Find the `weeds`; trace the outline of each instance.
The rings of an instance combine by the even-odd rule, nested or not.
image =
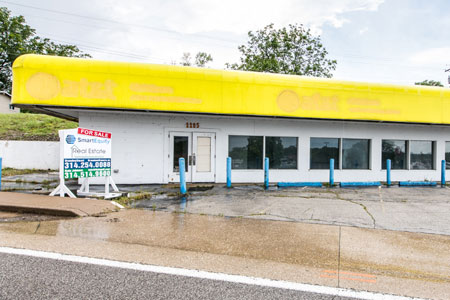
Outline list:
[[[2,171],[2,177],[5,176],[10,176],[23,175],[30,174],[43,173],[56,172],[58,172],[54,170],[50,170],[32,169],[21,169],[7,168],[3,168]]]

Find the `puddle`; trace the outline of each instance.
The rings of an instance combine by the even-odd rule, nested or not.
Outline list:
[[[188,192],[194,192],[203,191],[207,191],[212,189],[215,187],[212,185],[208,186],[196,186],[190,187],[188,188]]]
[[[185,210],[187,205],[188,201],[186,197],[170,197],[164,194],[159,195],[155,195],[148,199],[138,200],[134,201],[130,206],[133,208],[139,208],[151,210],[161,210],[166,211],[171,210],[169,211],[177,210],[175,211]],[[193,199],[189,198],[189,202]]]
[[[287,263],[321,264],[325,267],[336,267],[336,260],[338,240],[338,229],[315,225],[268,221],[195,215],[181,213],[155,212],[143,210],[126,210],[111,214],[103,218],[90,217],[77,219],[54,221],[30,223],[6,224],[0,224],[0,231],[10,231],[53,236],[77,237],[86,239],[135,244],[235,256],[240,256],[258,259],[267,259]],[[190,202],[182,198],[179,203],[181,208]],[[309,229],[306,233],[304,229],[306,225]],[[22,224],[28,224],[29,226],[19,226]]]
[[[18,191],[28,193],[26,192],[31,193],[34,191],[46,190],[50,190],[56,187],[58,183],[51,183],[43,185],[44,184],[38,183],[23,182],[7,181],[3,181],[2,179],[2,191]]]
[[[0,212],[0,223],[5,223],[26,222],[44,221],[57,220],[63,220],[68,219],[70,218],[58,216],[45,215],[33,214],[26,213],[4,212]]]
[[[2,181],[13,182],[19,181],[24,182],[39,184],[47,184],[58,181],[59,179],[59,174],[54,172],[49,172],[51,173],[36,173],[19,175],[5,176],[2,177]]]
[[[263,191],[264,189],[264,187],[256,185],[240,185],[238,186],[234,186],[233,189],[238,190],[246,190],[246,191],[250,190]]]

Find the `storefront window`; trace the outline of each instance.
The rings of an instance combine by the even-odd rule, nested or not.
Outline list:
[[[445,155],[446,165],[446,169],[450,169],[450,142],[446,142],[445,145]]]
[[[297,169],[297,137],[266,137],[265,156],[269,158],[269,165],[270,169]]]
[[[430,170],[434,169],[434,146],[432,141],[410,141],[410,169],[419,170]]]
[[[263,161],[263,136],[229,136],[229,155],[232,159],[232,169],[262,169]]]
[[[334,168],[337,169],[339,168],[339,138],[310,138],[310,169],[329,169],[330,165],[330,159],[334,158]]]
[[[366,139],[343,139],[342,152],[343,157],[342,164],[342,169],[369,169],[370,145],[370,140]]]
[[[391,169],[407,169],[406,160],[406,140],[382,140],[382,169],[386,169],[386,160],[389,159],[391,160]]]

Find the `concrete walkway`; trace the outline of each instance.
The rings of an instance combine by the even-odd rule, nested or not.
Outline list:
[[[93,216],[109,212],[117,211],[117,207],[109,201],[103,200],[80,198],[73,199],[69,198],[53,197],[41,195],[17,193],[11,192],[0,192],[0,211],[8,211],[43,214],[61,216],[78,217]]]

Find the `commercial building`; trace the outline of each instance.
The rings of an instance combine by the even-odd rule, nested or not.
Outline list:
[[[450,154],[450,89],[416,86],[401,86],[354,82],[274,74],[218,70],[167,65],[109,62],[81,59],[31,55],[18,57],[13,66],[14,79],[12,103],[16,106],[79,121],[80,127],[112,132],[112,166],[116,183],[166,183],[179,181],[178,157],[186,157],[187,180],[193,182],[226,182],[226,157],[233,157],[233,182],[263,182],[263,157],[270,157],[271,182],[288,181],[328,181],[329,158],[335,158],[335,181],[362,181],[385,180],[385,159],[392,159],[392,180],[440,180],[440,161]]]

